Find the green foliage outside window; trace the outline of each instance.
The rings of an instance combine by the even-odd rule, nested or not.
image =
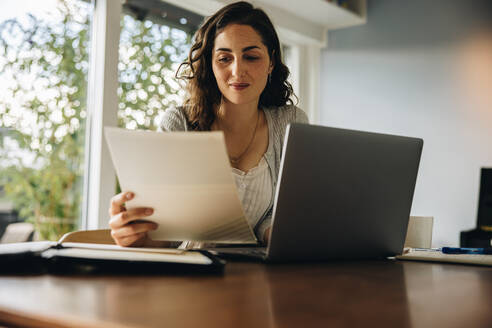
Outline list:
[[[184,92],[174,77],[176,69],[186,57],[190,47],[191,35],[180,30],[163,25],[156,24],[149,20],[141,21],[137,20],[126,14],[122,19],[122,28],[120,40],[120,50],[119,75],[120,85],[118,89],[119,102],[118,119],[118,126],[130,129],[147,129],[156,130],[159,125],[161,116],[166,108],[180,104]]]
[[[56,240],[62,235],[77,228],[81,212],[84,156],[87,86],[89,63],[91,6],[85,2],[74,0],[60,0],[50,19],[32,16],[0,22],[0,79],[8,82],[8,87],[0,93],[0,184],[22,218],[33,223],[40,239]],[[172,76],[176,66],[184,57],[189,48],[190,36],[181,31],[147,21],[141,22],[125,14],[122,19],[119,72],[120,86],[117,91],[120,100],[118,118],[120,126],[133,129],[156,129],[161,115],[167,107],[178,104],[182,96],[179,86]]]

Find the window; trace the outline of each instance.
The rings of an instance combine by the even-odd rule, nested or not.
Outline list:
[[[170,107],[182,104],[184,93],[183,89],[175,78],[175,73],[178,67],[187,57],[191,44],[192,35],[201,22],[202,17],[162,2],[128,1],[123,8],[119,49],[119,60],[118,65],[119,77],[118,98],[119,96],[118,126],[130,129],[147,129],[156,130],[166,109]]]
[[[0,151],[2,159],[0,165],[0,188],[11,206],[2,211],[16,211],[17,220],[25,220],[33,224],[38,239],[57,239],[66,232],[76,229],[80,225],[83,178],[87,77],[89,67],[90,25],[93,7],[89,2],[78,0],[5,0],[0,3],[0,91]]]

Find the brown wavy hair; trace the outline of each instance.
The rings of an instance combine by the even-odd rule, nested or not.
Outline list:
[[[272,22],[263,10],[253,7],[249,2],[240,1],[226,6],[205,20],[194,36],[194,42],[190,50],[187,60],[180,65],[176,73],[176,77],[187,82],[187,96],[184,102],[184,110],[189,123],[194,130],[205,131],[210,130],[216,116],[215,108],[220,105],[222,95],[218,87],[212,68],[212,53],[216,36],[229,24],[247,25],[252,27],[261,37],[268,50],[269,55],[274,65],[268,82],[259,99],[259,108],[274,106],[282,106],[293,103],[292,97],[295,97],[291,84],[287,80],[289,73],[289,68],[282,63],[280,43]]]

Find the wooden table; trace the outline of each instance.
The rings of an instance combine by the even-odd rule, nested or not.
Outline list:
[[[256,263],[228,262],[224,275],[206,276],[178,275],[164,276],[0,276],[0,325],[46,327],[284,327],[492,327],[492,268],[447,264],[389,261],[362,261],[358,262],[333,262],[322,264],[284,265],[268,265]]]

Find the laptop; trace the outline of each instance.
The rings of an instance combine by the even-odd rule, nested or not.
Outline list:
[[[269,262],[287,262],[320,261],[339,259],[373,259],[390,257],[402,253],[412,202],[423,144],[423,139],[296,123],[287,127],[273,209],[271,238],[267,248],[253,247],[228,247],[210,249],[220,255],[228,256],[252,257]]]

